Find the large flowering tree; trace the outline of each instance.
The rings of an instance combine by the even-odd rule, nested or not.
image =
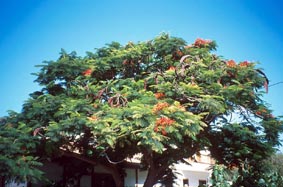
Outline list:
[[[21,113],[13,115],[7,118],[7,125],[13,119],[13,124],[8,127],[13,129],[22,124],[33,130],[32,138],[37,144],[36,152],[28,155],[36,155],[40,157],[51,157],[59,153],[78,153],[83,157],[98,161],[113,170],[116,186],[122,186],[122,173],[118,167],[120,163],[138,153],[141,153],[141,165],[149,171],[144,186],[150,187],[159,181],[166,181],[170,175],[170,166],[175,163],[191,156],[203,149],[208,149],[217,161],[230,167],[242,167],[246,165],[253,166],[274,151],[273,147],[279,144],[278,134],[282,129],[282,122],[271,114],[271,110],[261,98],[268,88],[268,80],[264,73],[256,67],[258,63],[245,61],[237,63],[233,60],[226,60],[211,52],[216,49],[215,41],[197,39],[193,44],[189,45],[181,38],[171,37],[167,34],[162,34],[151,41],[135,43],[130,42],[124,46],[114,42],[92,52],[87,52],[86,57],[79,57],[74,52],[67,54],[64,50],[57,61],[49,61],[42,65],[36,81],[43,87],[41,91],[34,92],[24,105]],[[36,148],[32,146],[27,150]]]

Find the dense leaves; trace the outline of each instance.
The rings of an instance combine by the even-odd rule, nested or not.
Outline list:
[[[27,127],[25,124],[21,123],[15,125],[11,123],[4,118],[1,118],[0,131],[0,177],[5,177],[6,180],[24,181],[32,181],[40,179],[42,172],[36,168],[42,164],[38,162],[38,158],[34,154],[34,150],[36,145],[35,142],[36,142],[34,138],[31,138],[30,133],[32,132],[32,128]]]
[[[269,81],[261,70],[256,68],[257,63],[245,61],[237,63],[233,60],[226,60],[211,52],[217,48],[214,41],[199,39],[189,46],[182,38],[172,37],[167,34],[162,34],[150,41],[136,43],[130,42],[124,46],[114,42],[92,52],[87,52],[86,57],[78,57],[75,52],[68,54],[63,49],[58,60],[46,62],[42,67],[35,80],[44,88],[40,91],[32,93],[30,98],[24,105],[21,113],[8,117],[15,121],[13,128],[18,128],[18,124],[25,124],[28,128],[33,130],[33,140],[38,143],[35,149],[40,157],[52,157],[61,151],[66,152],[75,152],[87,157],[98,160],[102,163],[108,162],[114,164],[113,160],[118,158],[122,160],[142,152],[142,165],[149,170],[145,186],[151,186],[164,176],[167,172],[170,165],[191,156],[201,149],[210,149],[214,158],[219,162],[229,166],[241,167],[244,162],[261,160],[267,156],[273,151],[272,147],[279,144],[278,134],[282,129],[282,122],[271,114],[271,109],[260,99]],[[31,133],[27,131],[26,136]]]

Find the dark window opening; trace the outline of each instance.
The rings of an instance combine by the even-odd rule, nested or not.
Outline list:
[[[207,183],[206,180],[199,180],[199,187],[205,187]]]
[[[187,179],[183,179],[183,187],[189,187],[189,180]]]

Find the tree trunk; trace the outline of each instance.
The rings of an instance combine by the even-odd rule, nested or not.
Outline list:
[[[120,175],[120,173],[116,170],[114,171],[113,171],[112,175],[116,185],[116,187],[123,187],[124,186],[123,181],[123,180]]]
[[[169,166],[168,161],[162,162],[160,155],[152,152],[149,152],[145,151],[144,153],[145,159],[149,167],[148,168],[148,173],[145,181],[143,187],[151,187],[157,183],[159,179],[161,179],[163,176],[165,171]]]
[[[110,170],[115,183],[116,187],[124,187],[124,181],[122,177],[121,176],[121,172],[120,174],[119,170],[116,165],[108,163],[107,162],[104,166],[108,168]]]
[[[0,187],[5,187],[5,177],[4,176],[0,176]]]
[[[142,187],[152,187],[155,183],[156,185],[157,180],[156,176],[158,175],[157,170],[154,166],[150,166],[148,170],[148,173],[146,179],[144,183],[144,186]]]

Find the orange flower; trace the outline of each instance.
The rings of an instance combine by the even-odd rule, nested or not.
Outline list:
[[[162,117],[158,119],[155,124],[154,131],[156,132],[160,132],[161,130],[162,135],[166,136],[167,135],[166,126],[168,126],[172,125],[175,121],[167,117]]]
[[[239,66],[244,67],[246,67],[250,65],[250,63],[248,61],[244,61],[240,63]]]
[[[157,132],[159,131],[158,126],[155,125],[154,127],[154,131]]]
[[[170,66],[168,70],[169,71],[175,71],[176,68],[174,66]]]
[[[168,135],[167,134],[167,130],[166,132],[165,127],[160,127],[162,128],[155,126],[154,128],[154,132],[160,132],[161,130],[161,134],[164,136]]]
[[[167,132],[164,127],[161,132],[163,136],[166,136],[167,134]]]
[[[258,115],[261,115],[261,111],[256,111],[257,116]]]
[[[199,38],[198,37],[195,41],[194,46],[198,47],[202,47],[211,43],[211,40],[207,40]]]
[[[165,97],[165,94],[163,93],[158,92],[154,94],[156,99],[161,99]]]
[[[226,62],[227,66],[230,67],[236,67],[236,64],[234,60],[230,60]]]
[[[265,109],[258,109],[260,110],[256,111],[256,115],[266,118],[274,118],[274,117],[270,112]]]
[[[82,73],[84,76],[90,76],[92,73],[92,69],[88,69],[86,70]]]
[[[162,117],[158,119],[155,124],[157,126],[168,126],[172,125],[175,121],[167,117]]]
[[[162,103],[159,103],[154,106],[152,110],[153,113],[156,113],[164,109],[165,108],[169,107],[169,104],[166,102]]]

